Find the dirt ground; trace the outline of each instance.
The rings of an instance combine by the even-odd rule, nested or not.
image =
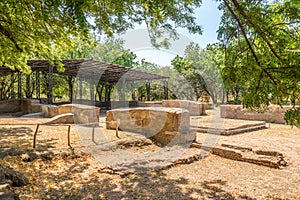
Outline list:
[[[55,156],[48,159],[41,157],[29,162],[22,161],[22,154],[32,150],[32,140],[37,122],[41,122],[46,119],[0,118],[0,163],[1,163],[23,173],[29,179],[30,184],[20,187],[14,187],[14,192],[18,194],[21,199],[153,199],[300,199],[300,129],[291,127],[286,125],[270,124],[270,128],[231,136],[219,136],[197,133],[198,142],[224,143],[264,150],[278,151],[282,153],[289,165],[282,169],[275,169],[243,162],[235,161],[209,154],[204,158],[190,164],[178,165],[166,170],[156,171],[147,171],[143,173],[133,174],[123,177],[113,174],[101,173],[101,170],[105,165],[87,153],[77,128],[73,125],[71,129],[71,143],[75,150],[75,154],[70,155],[64,152],[70,152],[67,143],[67,126],[42,126],[38,135],[37,151],[55,152]],[[133,151],[143,154],[158,150],[144,143],[136,143],[127,151]],[[192,118],[194,123],[206,123],[211,120],[211,115]],[[118,141],[113,130],[104,130],[108,141]],[[225,120],[226,126],[243,124],[243,121]],[[101,117],[100,127],[105,128],[105,118]],[[120,132],[121,139],[131,134]],[[200,122],[195,122],[196,118]]]

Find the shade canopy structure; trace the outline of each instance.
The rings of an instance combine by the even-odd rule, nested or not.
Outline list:
[[[146,81],[147,93],[147,100],[151,99],[150,98],[150,92],[149,88],[150,81],[155,80],[160,80],[164,81],[165,86],[165,92],[167,93],[167,81],[169,77],[156,74],[118,65],[90,59],[69,59],[60,61],[63,65],[65,71],[59,71],[57,67],[57,61],[50,62],[47,60],[28,60],[26,65],[30,66],[35,78],[34,77],[35,82],[36,98],[39,99],[40,97],[40,74],[47,74],[47,93],[48,103],[51,104],[53,103],[52,92],[53,86],[53,74],[57,74],[62,75],[69,77],[70,100],[72,103],[73,95],[73,84],[72,80],[86,81],[90,83],[90,90],[91,98],[94,102],[94,88],[97,84],[102,83],[108,86],[104,88],[108,90],[110,89],[109,85],[112,85],[116,83],[120,83],[123,84],[130,81]],[[18,98],[22,98],[22,83],[21,85],[22,76],[25,76],[18,70],[12,70],[9,68],[1,66],[0,69],[0,75],[5,76],[12,75],[16,73],[18,74]],[[28,92],[30,89],[30,75],[26,75],[26,85]],[[105,92],[105,101],[110,101],[110,91],[106,91]],[[106,94],[108,92],[108,97]],[[82,91],[82,88],[79,89]]]
[[[33,72],[39,71],[46,72],[52,71],[53,73],[65,75],[70,76],[79,76],[84,78],[88,78],[92,76],[99,76],[100,80],[104,82],[114,83],[118,82],[121,78],[127,81],[150,80],[157,80],[168,79],[168,77],[135,69],[118,65],[90,59],[71,59],[67,60],[63,60],[61,61],[66,71],[62,72],[58,71],[55,65],[50,64],[49,60],[28,60],[27,63],[31,68]],[[0,72],[5,73],[13,73],[18,72],[5,67],[0,67]]]

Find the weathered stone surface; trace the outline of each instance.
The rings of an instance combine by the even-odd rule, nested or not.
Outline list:
[[[21,111],[20,105],[20,101],[18,100],[4,100],[0,101],[0,113],[13,113]]]
[[[195,137],[195,133],[189,133],[190,121],[188,110],[176,108],[152,107],[148,108],[119,109],[112,110],[107,112],[106,125],[106,129],[116,129],[116,121],[120,121],[119,128],[120,130],[133,132],[144,134],[147,138],[151,138],[162,145],[166,145],[175,139],[178,143],[188,140],[193,140]]]
[[[98,169],[98,173],[119,174],[122,178],[130,174],[137,174],[144,173],[150,171],[158,171],[168,169],[172,167],[184,164],[189,164],[195,161],[197,161],[205,157],[206,155],[203,150],[180,146],[174,145],[174,146],[162,148],[158,153],[154,153],[140,154],[132,158],[129,158],[126,160],[104,166]],[[115,153],[121,150],[116,150]]]
[[[43,115],[47,117],[52,117],[57,116],[62,114],[73,113],[74,115],[74,119],[75,123],[83,124],[99,122],[100,110],[100,108],[92,106],[83,105],[79,104],[66,104],[64,105],[59,106],[47,105],[43,105],[42,108]]]
[[[162,102],[162,106],[165,107],[180,108],[187,109],[189,111],[190,115],[201,115],[205,114],[205,107],[206,103],[202,103],[193,101],[183,100],[163,100]]]
[[[123,108],[127,107],[131,108],[136,107],[138,106],[138,102],[136,101],[108,101],[104,102],[98,101],[93,102],[95,103],[94,105],[101,108],[105,109],[109,108],[110,109]]]
[[[33,110],[32,105],[37,104],[41,103],[40,102],[39,100],[35,99],[22,99],[20,100],[21,102],[21,110],[23,113],[24,114],[33,113]]]
[[[37,113],[42,112],[42,105],[44,104],[31,104],[30,111],[29,113]]]
[[[22,114],[27,114],[32,113],[41,112],[41,104],[38,103],[40,103],[39,100],[35,99],[11,99],[13,100],[8,100],[0,101],[0,113],[11,113],[22,112]]]
[[[0,175],[1,173],[0,177],[3,176],[4,176],[4,178],[11,181],[12,182],[12,186],[23,186],[29,183],[28,179],[21,173],[13,170],[13,169],[0,165]]]
[[[205,133],[221,135],[231,135],[248,132],[257,130],[267,128],[266,122],[260,122],[256,123],[243,125],[237,127],[231,128],[225,128],[221,129],[208,127],[196,126],[192,126],[193,130],[194,130],[201,133]]]
[[[210,151],[211,153],[219,156],[225,158],[240,161],[266,166],[272,168],[280,168],[284,167],[288,164],[287,163],[284,159],[284,157],[281,153],[273,151],[268,151],[256,150],[256,151],[251,148],[245,147],[241,147],[233,145],[226,144],[222,144],[219,146],[215,147],[211,147],[205,146],[199,143],[192,143],[191,147],[202,149],[206,151]]]
[[[41,124],[47,125],[54,124],[73,124],[74,122],[74,114],[72,113],[68,113],[64,114],[61,114],[51,118],[52,119],[48,119],[50,120]]]
[[[145,102],[138,102],[138,107],[162,107],[162,101],[147,101]]]
[[[242,105],[222,105],[220,106],[221,116],[223,118],[239,119],[250,120],[256,120],[270,122],[281,123],[285,123],[284,116],[285,112],[290,109],[292,109],[292,106],[285,106],[281,107],[277,105],[273,105],[269,106],[269,110],[263,113],[259,113],[254,111],[249,111],[249,110],[242,107]]]
[[[205,102],[201,102],[201,104],[203,104],[206,110],[210,109],[214,109],[214,104],[212,103]]]

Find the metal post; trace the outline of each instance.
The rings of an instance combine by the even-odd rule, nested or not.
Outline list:
[[[106,108],[108,111],[109,107],[109,94],[110,96],[109,91],[109,83],[106,82],[105,85],[105,98]]]
[[[30,92],[31,94],[30,89],[30,75],[26,75],[26,98],[31,98],[31,95]]]
[[[146,85],[147,99],[147,101],[150,101],[150,82],[147,82]]]
[[[21,99],[22,97],[22,76],[21,72],[18,72],[18,98]]]
[[[120,92],[120,96],[121,106],[124,107],[125,107],[126,103],[125,105],[125,86],[126,80],[123,78],[122,77],[120,81],[121,83]]]
[[[94,87],[95,83],[94,82],[94,77],[92,73],[91,75],[90,88],[90,92],[91,104],[92,106],[95,105],[95,100]]]
[[[10,93],[11,99],[15,99],[14,87],[15,81],[14,77],[14,73],[11,74],[11,79],[12,83],[11,84]]]
[[[53,90],[52,92],[53,86],[53,66],[51,65],[49,65],[48,68],[49,69],[48,74],[48,104],[52,104],[53,102]]]
[[[168,81],[164,81],[164,99],[167,100],[168,98]]]
[[[68,78],[69,92],[69,97],[70,103],[72,103],[73,97],[73,87],[72,76],[69,76]]]
[[[38,71],[36,71],[36,98],[39,99],[40,99],[40,72]]]

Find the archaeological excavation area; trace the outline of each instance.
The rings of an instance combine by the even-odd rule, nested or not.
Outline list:
[[[95,98],[96,79],[90,77],[93,68],[99,69],[105,64],[92,61],[73,61],[65,61],[66,66],[71,65],[77,66],[87,64],[95,64],[84,72],[83,77],[74,77],[74,71],[66,70],[65,75],[78,80],[78,84],[70,85],[70,96],[67,102],[56,102],[51,94],[51,73],[55,73],[45,61],[32,61],[32,66],[36,66],[35,78],[48,72],[49,95],[42,97],[35,86],[33,96],[26,98],[16,81],[14,91],[19,91],[14,98],[0,101],[0,178],[0,197],[28,199],[143,199],[165,199],[163,193],[168,193],[168,197],[195,199],[202,197],[210,199],[254,199],[259,196],[263,199],[298,199],[299,195],[299,170],[300,130],[284,124],[283,116],[288,106],[280,107],[272,104],[266,113],[251,112],[239,105],[215,105],[209,102],[202,102],[168,99],[168,78],[153,74],[132,72],[121,84],[126,84],[126,81],[148,78],[146,83],[147,97],[144,101],[126,101],[121,91],[117,100],[111,100],[109,87],[103,87],[105,99]],[[150,79],[162,81],[164,90],[164,99],[160,101],[148,101],[151,94],[149,87]],[[108,76],[102,79],[104,86],[111,84],[120,77],[110,78],[109,73],[118,72],[126,74],[126,68],[113,65],[102,70]],[[30,89],[33,78],[28,85]]]

